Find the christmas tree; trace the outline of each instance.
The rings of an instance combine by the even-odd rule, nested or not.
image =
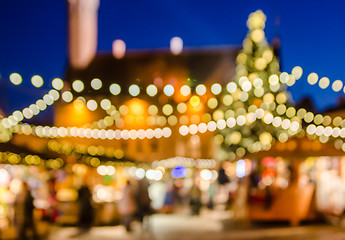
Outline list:
[[[216,137],[215,141],[220,144],[221,153],[219,158],[222,160],[234,160],[242,157],[247,153],[253,153],[264,150],[268,150],[276,140],[284,142],[292,135],[297,133],[300,128],[296,115],[296,111],[294,107],[289,107],[289,96],[284,85],[294,77],[286,73],[280,73],[279,63],[278,59],[273,50],[266,40],[264,30],[266,17],[262,11],[258,10],[250,15],[248,19],[247,24],[249,31],[243,42],[243,48],[237,56],[236,61],[237,65],[236,68],[235,81],[227,84],[227,93],[222,94],[222,107],[227,123],[227,127],[219,131]]]

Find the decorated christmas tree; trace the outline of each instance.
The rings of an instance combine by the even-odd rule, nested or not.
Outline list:
[[[289,107],[289,95],[286,91],[285,84],[294,77],[286,73],[280,73],[279,62],[272,48],[267,42],[264,31],[266,17],[262,11],[258,10],[250,15],[248,19],[247,24],[249,31],[243,42],[243,48],[237,56],[236,61],[237,64],[234,82],[227,83],[227,92],[222,95],[222,106],[227,123],[227,127],[219,131],[215,141],[220,144],[220,154],[219,158],[222,160],[234,160],[242,157],[248,153],[253,153],[264,150],[268,150],[276,140],[284,142],[292,135],[297,133],[301,126],[295,118],[296,111],[294,107]]]

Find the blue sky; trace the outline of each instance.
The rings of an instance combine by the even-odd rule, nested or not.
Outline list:
[[[266,31],[267,40],[271,41],[273,37],[279,35],[281,39],[281,51],[282,71],[290,71],[294,66],[299,65],[304,69],[304,76],[290,89],[294,101],[298,101],[305,96],[311,96],[315,105],[321,111],[336,104],[339,97],[342,93],[335,93],[329,88],[323,91],[317,86],[310,86],[305,79],[310,72],[315,72],[321,77],[329,77],[332,82],[338,79],[345,81],[345,64],[343,59],[345,55],[345,4],[340,1],[298,1],[294,0],[286,1],[279,0],[255,1],[237,1],[177,0],[173,1],[163,0],[133,1],[100,0],[98,50],[103,51],[110,50],[114,39],[123,39],[126,43],[128,49],[150,49],[168,47],[171,37],[178,36],[182,38],[186,47],[197,47],[229,45],[240,46],[247,32],[246,21],[249,14],[258,9],[262,9],[267,16]],[[13,1],[0,1],[0,73],[3,78],[7,79],[12,72],[19,72],[23,77],[24,83],[20,86],[9,86],[8,94],[1,90],[6,83],[2,82],[0,86],[0,100],[7,103],[9,111],[26,107],[32,98],[44,93],[45,89],[31,91],[30,78],[36,74],[40,75],[47,81],[62,76],[67,56],[67,13],[65,0],[17,0]]]

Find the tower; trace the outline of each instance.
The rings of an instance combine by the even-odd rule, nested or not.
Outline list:
[[[68,22],[69,28],[68,36],[69,40],[68,47],[69,45],[69,61],[72,67],[81,69],[86,67],[94,57],[97,51],[97,28],[98,20],[97,22],[98,14],[99,0],[67,0],[69,11],[69,18]]]

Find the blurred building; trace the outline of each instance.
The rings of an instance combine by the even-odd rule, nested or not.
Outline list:
[[[211,109],[207,106],[208,92],[201,96],[195,94],[195,89],[199,84],[203,84],[209,89],[213,83],[225,84],[234,78],[235,70],[235,61],[239,48],[233,47],[183,49],[182,53],[169,49],[126,51],[124,42],[118,40],[114,42],[113,51],[97,53],[97,12],[99,5],[99,0],[69,0],[68,4],[69,8],[69,63],[66,69],[64,80],[73,85],[74,80],[81,80],[84,86],[82,91],[78,92],[74,91],[73,96],[79,96],[86,103],[89,99],[94,99],[99,103],[104,99],[109,99],[114,107],[111,114],[115,119],[114,124],[106,129],[135,130],[152,128],[153,129],[167,127],[171,129],[171,137],[118,140],[77,139],[77,141],[86,144],[100,145],[122,149],[128,159],[139,161],[149,161],[160,160],[177,156],[193,158],[214,158],[215,149],[212,139],[213,132],[201,134],[182,136],[179,132],[179,127],[183,124],[187,125],[196,124],[210,120]],[[92,127],[90,123],[103,119],[107,116],[107,112],[100,108],[92,112],[85,107],[76,111],[75,104],[68,104],[61,102],[56,106],[55,117],[55,125],[59,127],[80,126]],[[169,96],[163,88],[169,84],[178,90],[184,85],[189,86],[191,93],[184,95],[179,93]],[[134,97],[130,95],[129,90],[132,85],[139,87],[140,93]],[[101,87],[96,91],[91,85],[93,79],[100,79]],[[201,101],[192,107],[189,100],[193,94]],[[157,93],[147,93],[149,84],[155,84]],[[173,110],[164,112],[164,106]],[[104,128],[104,126],[94,125],[93,127]],[[179,102],[183,104],[178,107]]]

